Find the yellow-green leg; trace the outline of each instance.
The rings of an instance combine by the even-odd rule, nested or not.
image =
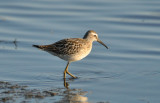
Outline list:
[[[62,78],[64,79],[64,87],[67,89],[69,89],[69,85],[67,81],[66,83],[66,78]]]
[[[68,71],[68,67],[70,63],[71,62],[68,62],[66,67],[64,71],[64,78],[66,78],[66,73],[73,77],[74,78],[78,78],[72,74]]]

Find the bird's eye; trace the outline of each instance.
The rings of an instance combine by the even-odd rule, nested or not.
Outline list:
[[[97,35],[94,35],[95,38],[97,38]]]

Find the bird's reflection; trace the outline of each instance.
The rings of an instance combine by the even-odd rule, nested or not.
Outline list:
[[[63,98],[59,101],[55,103],[88,103],[88,99],[85,95],[87,94],[87,91],[82,91],[82,89],[71,89],[69,88],[69,84],[66,80],[65,78],[64,81],[64,87],[66,88],[64,92],[63,90]],[[70,79],[70,81],[73,81],[73,79]]]

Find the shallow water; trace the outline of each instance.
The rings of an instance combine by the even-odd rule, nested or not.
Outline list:
[[[77,101],[70,97],[80,98],[80,99],[90,103],[102,102],[117,103],[159,103],[160,101],[159,94],[160,84],[159,80],[160,76],[160,46],[159,48],[160,40],[160,0],[91,0],[93,1],[85,0],[78,1],[70,0],[67,1],[63,0],[26,0],[5,0],[0,2],[0,70],[0,81],[7,81],[29,86],[29,88],[48,89],[61,89],[60,95],[50,98],[40,99],[39,102],[52,102]],[[80,78],[74,80],[70,79],[65,80],[69,83],[70,92],[63,87],[63,71],[67,63],[67,62],[60,59],[45,52],[32,47],[32,44],[49,44],[64,38],[76,37],[78,38],[83,37],[84,33],[91,29],[95,30],[99,34],[99,38],[110,48],[108,50],[101,45],[95,42],[92,51],[89,56],[82,60],[77,62],[71,63],[69,67],[70,72],[79,77]],[[34,103],[36,100],[26,100]],[[78,95],[69,97],[74,93]],[[18,102],[22,101],[20,99],[14,102]]]

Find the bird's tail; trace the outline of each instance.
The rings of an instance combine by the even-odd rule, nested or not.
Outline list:
[[[40,49],[44,49],[44,46],[38,45],[32,45],[32,46]]]
[[[51,45],[31,45],[34,47],[44,50],[51,50],[49,49],[54,50],[54,47]]]

